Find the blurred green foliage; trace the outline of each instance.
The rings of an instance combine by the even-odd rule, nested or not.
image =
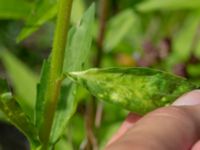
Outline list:
[[[178,75],[186,77],[196,82],[200,82],[200,0],[194,0],[188,2],[188,0],[169,0],[165,1],[161,0],[109,0],[111,1],[96,0],[97,5],[96,18],[95,22],[91,30],[94,34],[93,39],[92,52],[89,54],[90,58],[85,67],[91,67],[95,66],[106,67],[122,66],[126,67],[135,66],[141,66],[152,67],[172,72]],[[21,104],[23,109],[28,111],[28,107],[33,107],[35,102],[35,85],[38,81],[38,77],[42,64],[42,59],[47,57],[50,52],[57,9],[57,0],[0,0],[0,49],[1,63],[0,74],[9,79],[9,82],[16,96],[24,99],[25,104]],[[61,141],[57,144],[56,149],[61,150],[66,149],[70,150],[85,149],[93,149],[97,147],[103,148],[107,141],[118,128],[126,116],[128,112],[117,107],[106,103],[101,104],[97,103],[89,103],[93,99],[84,89],[80,88],[77,97],[80,102],[78,109],[75,115],[71,120]],[[74,0],[71,23],[74,25],[78,23],[83,13],[93,0]],[[82,41],[77,41],[73,46],[77,48]],[[99,10],[104,6],[107,7],[103,13]],[[88,117],[91,108],[87,105],[92,105],[93,110]],[[102,39],[99,40],[100,33],[103,33]],[[103,15],[104,17],[103,22],[99,17]],[[105,30],[100,29],[104,23]],[[88,119],[92,122],[88,127]],[[94,63],[100,58],[99,64]],[[89,136],[91,130],[94,136]],[[34,112],[27,112],[31,115]]]

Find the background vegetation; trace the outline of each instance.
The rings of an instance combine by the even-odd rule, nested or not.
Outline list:
[[[91,53],[86,68],[95,67],[110,67],[119,66],[128,67],[143,66],[156,68],[177,74],[188,78],[200,83],[200,0],[191,0],[188,4],[188,0],[111,0],[96,0],[96,18],[92,29],[93,33],[93,41]],[[27,105],[27,111],[36,98],[36,85],[39,80],[39,74],[41,70],[42,60],[48,56],[50,51],[55,23],[55,17],[57,10],[57,0],[0,0],[0,75],[8,79],[14,93],[26,102],[21,105]],[[77,99],[80,102],[76,113],[71,120],[66,129],[66,133],[63,138],[57,145],[56,150],[75,150],[80,149],[93,150],[102,149],[108,140],[121,124],[128,112],[108,103],[100,103],[86,91],[80,87],[78,92]],[[91,0],[74,0],[71,21],[71,26],[78,23],[83,13],[93,1]],[[15,141],[17,138],[13,140],[8,137],[7,141],[0,140],[2,147],[9,141]],[[0,115],[1,121],[4,125],[7,122],[1,112]],[[8,133],[0,132],[0,139]],[[13,128],[9,134],[16,134]],[[27,146],[25,143],[24,150]],[[3,130],[3,126],[0,129]]]

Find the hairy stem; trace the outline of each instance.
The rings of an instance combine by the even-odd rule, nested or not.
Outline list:
[[[42,141],[45,148],[42,149],[47,149],[50,135],[51,129],[53,123],[53,119],[57,105],[61,84],[60,80],[62,72],[64,57],[65,50],[67,37],[70,20],[72,4],[73,0],[59,0],[59,6],[58,10],[57,21],[54,38],[53,45],[52,53],[51,54],[51,58],[50,73],[48,81],[48,87],[46,92],[45,99],[44,117],[44,121],[43,125],[40,130],[40,135],[41,141]]]

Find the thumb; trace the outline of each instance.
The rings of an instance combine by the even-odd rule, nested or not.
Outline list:
[[[166,107],[158,109],[146,115],[135,123],[133,122],[134,126],[129,126],[129,129],[125,130],[124,134],[122,134],[109,145],[106,150],[122,150],[120,149],[128,150],[134,148],[136,149],[139,148],[143,149],[152,147],[152,149],[160,149],[164,150],[167,148],[173,150],[181,149],[186,149],[190,148],[198,141],[200,132],[199,127],[200,129],[200,116],[199,118],[200,110],[200,90],[195,90],[185,94],[179,98],[172,104],[173,106]]]
[[[200,90],[194,90],[194,91],[187,93],[176,100],[172,105],[178,106],[189,105],[196,105],[200,104]],[[192,150],[200,150],[200,140],[198,140],[191,149]],[[192,100],[191,98],[192,96]]]
[[[187,106],[200,104],[200,90],[196,90],[192,91],[188,93],[185,94],[177,99],[172,105],[177,106],[182,106],[186,105]]]

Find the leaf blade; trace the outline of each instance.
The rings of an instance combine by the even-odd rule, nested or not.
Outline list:
[[[36,31],[43,25],[50,20],[55,17],[57,13],[57,9],[58,5],[57,0],[50,0],[52,1],[46,0],[42,0],[44,1],[37,1],[35,5],[35,7],[32,12],[34,13],[31,13],[26,21],[25,26],[20,33],[17,38],[17,42],[20,42],[27,38],[33,33]],[[80,19],[80,13],[82,13],[84,9],[83,1],[81,0],[74,0],[72,12],[71,22],[73,23],[78,20]]]
[[[50,67],[50,60],[48,59],[49,60],[44,60],[41,73],[40,80],[40,81],[37,86],[37,95],[35,109],[35,123],[36,127],[40,128],[43,122],[43,117],[45,101],[44,102],[45,98],[45,92],[47,88],[48,84],[48,79]]]
[[[106,36],[105,35],[104,47],[107,52],[108,52],[114,49],[125,37],[129,32],[134,25],[135,21],[136,23],[137,18],[136,14],[130,9],[128,9],[120,13],[114,17],[108,22]],[[113,36],[114,35],[116,36]]]
[[[155,0],[146,0],[148,1],[141,2],[141,3],[137,5],[137,9],[142,12],[149,12],[159,10],[182,10],[180,9],[188,10],[192,10],[199,9],[200,7],[200,1],[196,0],[194,0],[189,3],[188,2],[187,0],[176,0],[178,1],[170,0],[165,1]]]
[[[18,104],[16,100],[9,91],[8,87],[6,83],[7,83],[6,81],[0,78],[0,108],[7,117],[10,122],[16,126],[19,130],[23,132],[30,141],[36,148],[39,143],[38,134],[37,130],[31,120],[21,108],[19,104]]]
[[[49,20],[53,18],[56,14],[57,13],[57,9],[58,5],[56,0],[48,1],[50,0],[45,0],[41,1],[37,1],[35,5],[35,8],[33,9],[33,13],[30,14],[25,24],[25,26],[20,33],[17,38],[17,42],[20,42],[29,36],[45,23]]]
[[[81,84],[85,87],[95,96],[101,99],[120,105],[129,110],[135,112],[139,114],[144,114],[157,108],[167,105],[171,103],[179,96],[193,89],[197,88],[197,86],[190,83],[185,79],[162,71],[146,68],[109,68],[107,69],[90,69],[85,71],[79,72],[73,72],[68,74],[68,76],[71,76],[77,83]]]
[[[32,118],[33,118],[33,111],[35,106],[36,92],[36,84],[38,80],[38,78],[36,74],[29,68],[23,63],[19,60],[7,50],[4,50],[1,55],[2,61],[11,80],[15,91],[16,92],[16,96],[21,100],[19,102],[25,112]]]

